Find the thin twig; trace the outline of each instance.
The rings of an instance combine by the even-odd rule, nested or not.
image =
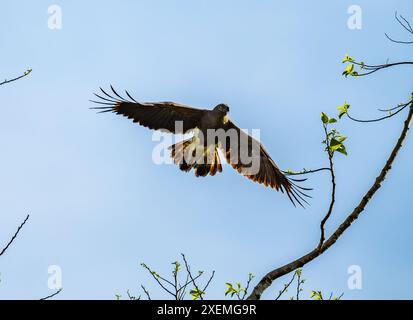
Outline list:
[[[385,69],[391,67],[403,65],[413,65],[413,63],[412,61],[408,61],[392,63],[388,63],[380,65],[368,65],[364,64],[354,61],[351,62],[351,63],[359,66],[364,67],[362,68],[370,71],[365,73],[360,73],[357,75],[358,77],[365,76],[372,74],[380,70]]]
[[[392,38],[386,33],[385,34],[386,38],[392,42],[400,44],[413,44],[413,41],[406,41],[396,40]]]
[[[331,197],[329,208],[325,216],[322,220],[320,224],[320,239],[318,247],[319,249],[323,245],[325,238],[325,225],[328,220],[330,217],[333,211],[335,203],[336,187],[336,179],[334,169],[333,156],[334,154],[330,147],[330,143],[327,130],[327,126],[328,125],[324,124],[324,128],[326,139],[327,151],[329,162],[332,188]]]
[[[186,288],[189,283],[190,283],[189,278],[189,274],[187,273],[186,277],[185,284],[181,286],[178,290],[179,300],[183,300],[183,299],[185,296],[186,292]]]
[[[413,30],[411,25],[410,25],[409,21],[405,19],[401,14],[400,17],[402,19],[403,19],[407,26],[407,28],[405,25],[406,30],[410,33],[413,34]],[[395,14],[397,18],[397,10],[395,13]],[[399,19],[398,20],[399,22]]]
[[[385,64],[377,65],[371,65],[363,64],[360,62],[352,61],[351,63],[359,66],[362,67],[367,70],[371,70],[382,69],[396,66],[405,65],[412,65],[413,63],[412,61],[406,61],[391,63],[386,62]]]
[[[411,34],[413,34],[413,29],[408,20],[407,20],[401,15],[398,16],[397,11],[395,13],[395,18],[400,25],[408,32]],[[386,33],[385,32],[385,36],[391,41],[395,43],[404,44],[413,44],[413,41],[402,41],[396,40],[392,38]],[[400,20],[402,19],[403,21]]]
[[[298,279],[297,277],[297,283],[296,296],[296,300],[300,300],[301,284],[302,284],[301,277],[301,271],[299,272],[296,271]]]
[[[13,242],[16,238],[18,235],[20,231],[27,221],[29,219],[30,215],[27,215],[27,216],[20,226],[19,226],[17,230],[6,246],[4,247],[0,253],[0,256],[3,255]]]
[[[293,282],[297,274],[297,272],[294,272],[293,276],[290,281],[286,284],[284,284],[284,288],[281,290],[279,292],[276,298],[275,299],[275,300],[279,300],[284,293],[286,292]]]
[[[181,300],[185,294],[185,290],[187,286],[195,281],[203,275],[202,273],[199,274],[192,279],[189,279],[191,275],[188,272],[187,274],[187,278],[185,284],[180,287],[177,291],[181,294]],[[181,292],[182,290],[182,294]]]
[[[340,300],[344,295],[344,293],[341,294],[341,295],[337,297],[337,300]]]
[[[283,171],[284,174],[291,176],[298,175],[302,175],[316,173],[322,171],[328,171],[332,169],[326,167],[325,168],[321,168],[312,170],[307,170],[305,169],[300,172],[295,172]]]
[[[60,288],[59,290],[54,293],[50,295],[40,299],[41,300],[47,300],[53,297],[54,297],[60,293],[63,289],[64,288]]]
[[[191,281],[198,293],[201,300],[203,300],[202,294],[203,296],[203,291],[201,291],[197,285],[195,280],[191,273],[189,264],[188,263],[184,254],[181,254],[183,258],[188,275],[189,274]]]
[[[211,282],[215,275],[215,270],[213,270],[211,275],[208,281],[203,290],[203,292],[206,292],[206,290],[209,286]]]
[[[130,294],[129,288],[126,292],[129,300],[141,300],[141,296],[137,297],[134,296]]]
[[[367,120],[363,120],[357,119],[351,116],[350,115],[348,112],[346,113],[349,119],[350,119],[353,121],[363,123],[370,123],[384,121],[382,120],[388,119],[395,116],[396,115],[401,112],[409,106],[407,105],[403,105],[405,106],[400,107],[400,109],[393,113],[392,113],[389,115],[375,119]],[[411,102],[412,101],[408,102],[411,103]],[[381,109],[380,111],[382,111]]]
[[[32,69],[29,69],[26,71],[21,75],[15,78],[9,80],[5,79],[4,81],[0,83],[0,86],[8,83],[16,81],[29,75],[32,71]]]
[[[250,272],[249,276],[246,287],[245,287],[243,296],[242,296],[241,300],[245,300],[245,298],[248,292],[250,285],[251,282],[254,277]]]
[[[411,99],[409,102],[402,104],[400,104],[394,107],[386,109],[378,108],[379,111],[384,112],[391,112],[395,110],[399,109],[405,106],[410,104],[412,101]]]
[[[141,286],[141,287],[146,295],[149,301],[150,300],[151,300],[150,294],[149,293],[146,288],[142,285]]]
[[[160,280],[162,280],[169,284],[173,286],[173,284],[169,281],[166,279],[165,279],[156,273],[151,270],[147,265],[142,263],[141,265],[146,269],[148,270],[148,271],[152,276],[155,280],[162,288],[163,289],[174,297],[175,297],[175,294],[169,290],[169,289],[164,286]]]
[[[173,263],[175,266],[175,268],[172,273],[173,273],[174,283],[175,295],[175,299],[178,300],[179,300],[179,296],[178,285],[179,287],[178,280],[178,269],[179,265],[178,262]]]

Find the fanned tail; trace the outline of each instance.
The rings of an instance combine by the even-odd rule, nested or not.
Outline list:
[[[200,146],[197,142],[195,138],[182,141],[175,144],[170,147],[171,152],[171,156],[173,159],[175,164],[179,165],[180,170],[188,172],[194,169],[196,177],[204,177],[208,175],[214,176],[218,172],[222,172],[222,166],[216,145],[213,145],[208,147]]]

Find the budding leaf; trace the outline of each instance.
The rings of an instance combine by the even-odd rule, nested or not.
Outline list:
[[[330,143],[330,147],[331,151],[337,151],[340,147],[341,149],[342,143],[337,140],[334,138],[332,139],[331,139]]]
[[[345,102],[344,105],[340,106],[337,108],[339,112],[338,116],[340,120],[346,113],[347,115],[348,110],[350,107],[350,105]]]
[[[340,148],[337,149],[337,153],[338,152],[347,156],[348,154],[345,146],[342,144]]]
[[[206,293],[205,292],[199,289],[193,289],[195,290],[191,290],[190,293],[192,297],[192,300],[196,300],[202,296],[202,295]]]
[[[348,75],[352,74],[352,73],[354,69],[354,64],[351,64],[348,66],[347,67],[342,74],[343,75],[344,75],[347,79]]]
[[[321,119],[324,124],[327,124],[329,121],[330,120],[328,116],[323,111],[321,114]]]
[[[343,142],[348,138],[344,136],[341,136],[337,137],[337,140],[341,143]]]
[[[346,53],[344,60],[343,58],[342,63],[351,62],[355,60],[347,54]]]
[[[230,293],[234,291],[233,287],[231,283],[226,283],[227,287],[227,289],[225,293],[225,297],[226,296]]]

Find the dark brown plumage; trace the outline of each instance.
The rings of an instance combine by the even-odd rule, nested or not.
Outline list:
[[[278,167],[260,142],[245,133],[228,118],[229,107],[221,103],[212,110],[198,109],[172,102],[140,103],[133,99],[126,90],[128,100],[119,95],[111,85],[111,95],[101,89],[102,94],[94,94],[101,100],[93,102],[107,106],[91,108],[102,110],[99,112],[112,112],[126,117],[141,125],[151,129],[160,130],[176,133],[185,133],[189,131],[194,131],[194,136],[190,139],[185,140],[170,147],[171,156],[182,171],[188,172],[194,169],[195,175],[204,177],[208,175],[214,176],[218,172],[222,172],[222,167],[219,155],[218,148],[223,151],[228,163],[241,174],[253,181],[286,193],[293,204],[297,203],[302,206],[302,202],[308,203],[303,197],[308,197],[303,191],[312,189],[299,187],[295,182],[300,182],[305,180],[296,180],[288,178]],[[221,134],[217,134],[212,143],[206,138],[210,129],[218,130]],[[181,127],[176,126],[177,121],[181,123]],[[254,168],[254,164],[259,164],[259,168]],[[251,159],[249,163],[242,160]]]

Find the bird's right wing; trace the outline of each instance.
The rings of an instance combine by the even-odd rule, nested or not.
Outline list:
[[[126,117],[143,126],[156,130],[168,131],[174,133],[184,133],[195,128],[199,125],[201,119],[204,114],[205,110],[193,108],[182,104],[170,102],[140,103],[134,100],[126,90],[127,97],[131,100],[127,100],[120,96],[111,86],[112,91],[111,95],[106,92],[101,88],[102,94],[94,94],[101,100],[93,102],[106,106],[91,108],[101,110],[101,112],[112,112]]]
[[[251,180],[260,184],[273,188],[278,191],[285,192],[294,205],[297,203],[302,206],[307,202],[305,198],[309,196],[303,192],[311,189],[298,186],[295,182],[302,182],[306,179],[292,179],[286,176],[278,167],[260,142],[255,139],[244,132],[230,120],[226,123],[225,128],[227,135],[219,139],[220,145],[224,152],[227,162],[236,170],[241,174]],[[235,144],[230,142],[235,138]],[[228,134],[232,131],[235,134]]]

